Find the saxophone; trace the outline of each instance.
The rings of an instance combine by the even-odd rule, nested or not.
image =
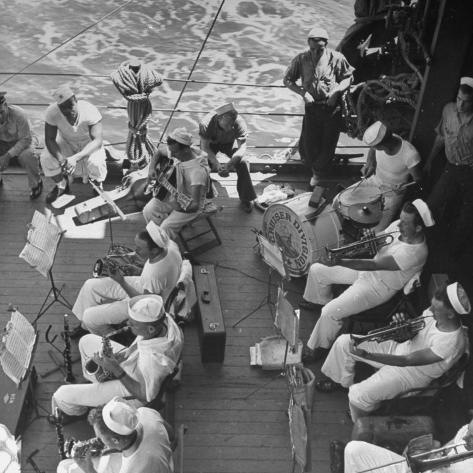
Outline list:
[[[92,359],[89,359],[85,365],[85,369],[88,374],[95,377],[99,383],[115,379],[114,378],[114,374],[109,371],[103,368],[99,365]],[[102,337],[102,358],[110,358],[113,354],[113,350],[111,344],[110,337],[123,333],[125,333],[130,330],[130,327],[126,326],[122,328],[114,331],[105,336]]]
[[[70,458],[74,459],[79,458],[84,458],[89,452],[92,457],[102,456],[103,454],[107,454],[107,450],[105,450],[105,445],[100,438],[95,437],[84,441],[80,441],[73,438],[66,440],[64,444],[64,448],[65,458]]]

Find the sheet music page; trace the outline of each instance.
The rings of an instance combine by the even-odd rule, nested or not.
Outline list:
[[[258,235],[258,241],[260,245],[261,255],[266,264],[277,271],[282,277],[286,277],[286,271],[283,262],[283,257],[280,249],[276,246],[272,244],[265,238],[261,235]]]
[[[27,242],[19,257],[23,259],[45,277],[49,276],[47,272],[51,269],[59,240],[61,235],[61,230],[54,224],[48,221],[47,217],[39,211],[35,211],[33,218],[28,230],[27,237]]]
[[[5,374],[11,378],[18,385],[26,374],[28,368],[30,363],[36,338],[36,333],[34,328],[24,316],[20,312],[14,311],[9,322],[7,324],[5,332],[2,339],[1,350],[1,365]]]
[[[5,348],[3,348],[0,357],[0,364],[4,372],[15,384],[19,385],[24,376],[26,372],[25,368],[21,365],[15,357]]]
[[[276,311],[275,326],[279,329],[281,334],[291,347],[295,347],[299,339],[299,325],[300,315],[299,310],[294,310],[292,306],[287,299],[284,292],[279,287],[278,292],[278,297]]]

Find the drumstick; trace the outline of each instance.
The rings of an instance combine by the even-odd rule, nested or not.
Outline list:
[[[367,179],[366,177],[362,177],[352,190],[353,192],[359,187],[361,183]]]
[[[395,191],[401,191],[413,185],[417,184],[417,182],[416,181],[412,181],[410,182],[400,186],[398,189],[390,189],[382,192],[378,195],[383,195],[383,194]]]

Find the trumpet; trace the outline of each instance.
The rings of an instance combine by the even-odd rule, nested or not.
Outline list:
[[[358,241],[346,245],[338,248],[331,249],[326,247],[327,255],[330,261],[333,261],[340,258],[355,258],[363,256],[372,257],[376,255],[379,249],[392,243],[394,239],[393,233],[384,233],[377,235],[371,230],[367,230],[365,236]]]
[[[389,340],[393,340],[399,343],[401,343],[412,338],[421,330],[425,327],[425,319],[433,316],[421,316],[399,323],[392,323],[388,326],[373,330],[366,335],[359,335],[351,334],[351,338],[356,346],[365,341],[375,341],[379,343]]]
[[[113,374],[96,363],[93,359],[89,359],[85,365],[85,370],[89,375],[94,376],[99,383],[107,381],[114,379]],[[109,333],[108,335],[102,337],[102,357],[111,357],[113,354],[110,338],[115,335],[127,332],[131,329],[128,325],[122,328]]]
[[[118,270],[125,276],[136,276],[140,275],[144,265],[144,261],[131,249],[122,245],[115,244],[104,258],[101,258],[96,261],[93,268],[93,277],[96,278],[102,276],[109,276],[112,272],[116,272]]]
[[[95,437],[84,441],[80,441],[73,438],[67,439],[64,444],[64,448],[65,458],[73,458],[71,459],[84,458],[90,451],[90,455],[93,457],[101,456],[108,453],[107,452],[105,445],[100,438]]]

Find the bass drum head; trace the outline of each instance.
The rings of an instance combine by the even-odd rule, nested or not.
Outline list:
[[[275,244],[281,247],[289,274],[293,277],[301,277],[307,273],[312,263],[326,261],[326,248],[336,248],[340,246],[341,238],[341,225],[337,214],[329,206],[317,217],[307,221],[307,217],[314,213],[314,209],[308,206],[312,192],[307,192],[288,200],[270,205],[263,215],[263,234],[271,244]]]

